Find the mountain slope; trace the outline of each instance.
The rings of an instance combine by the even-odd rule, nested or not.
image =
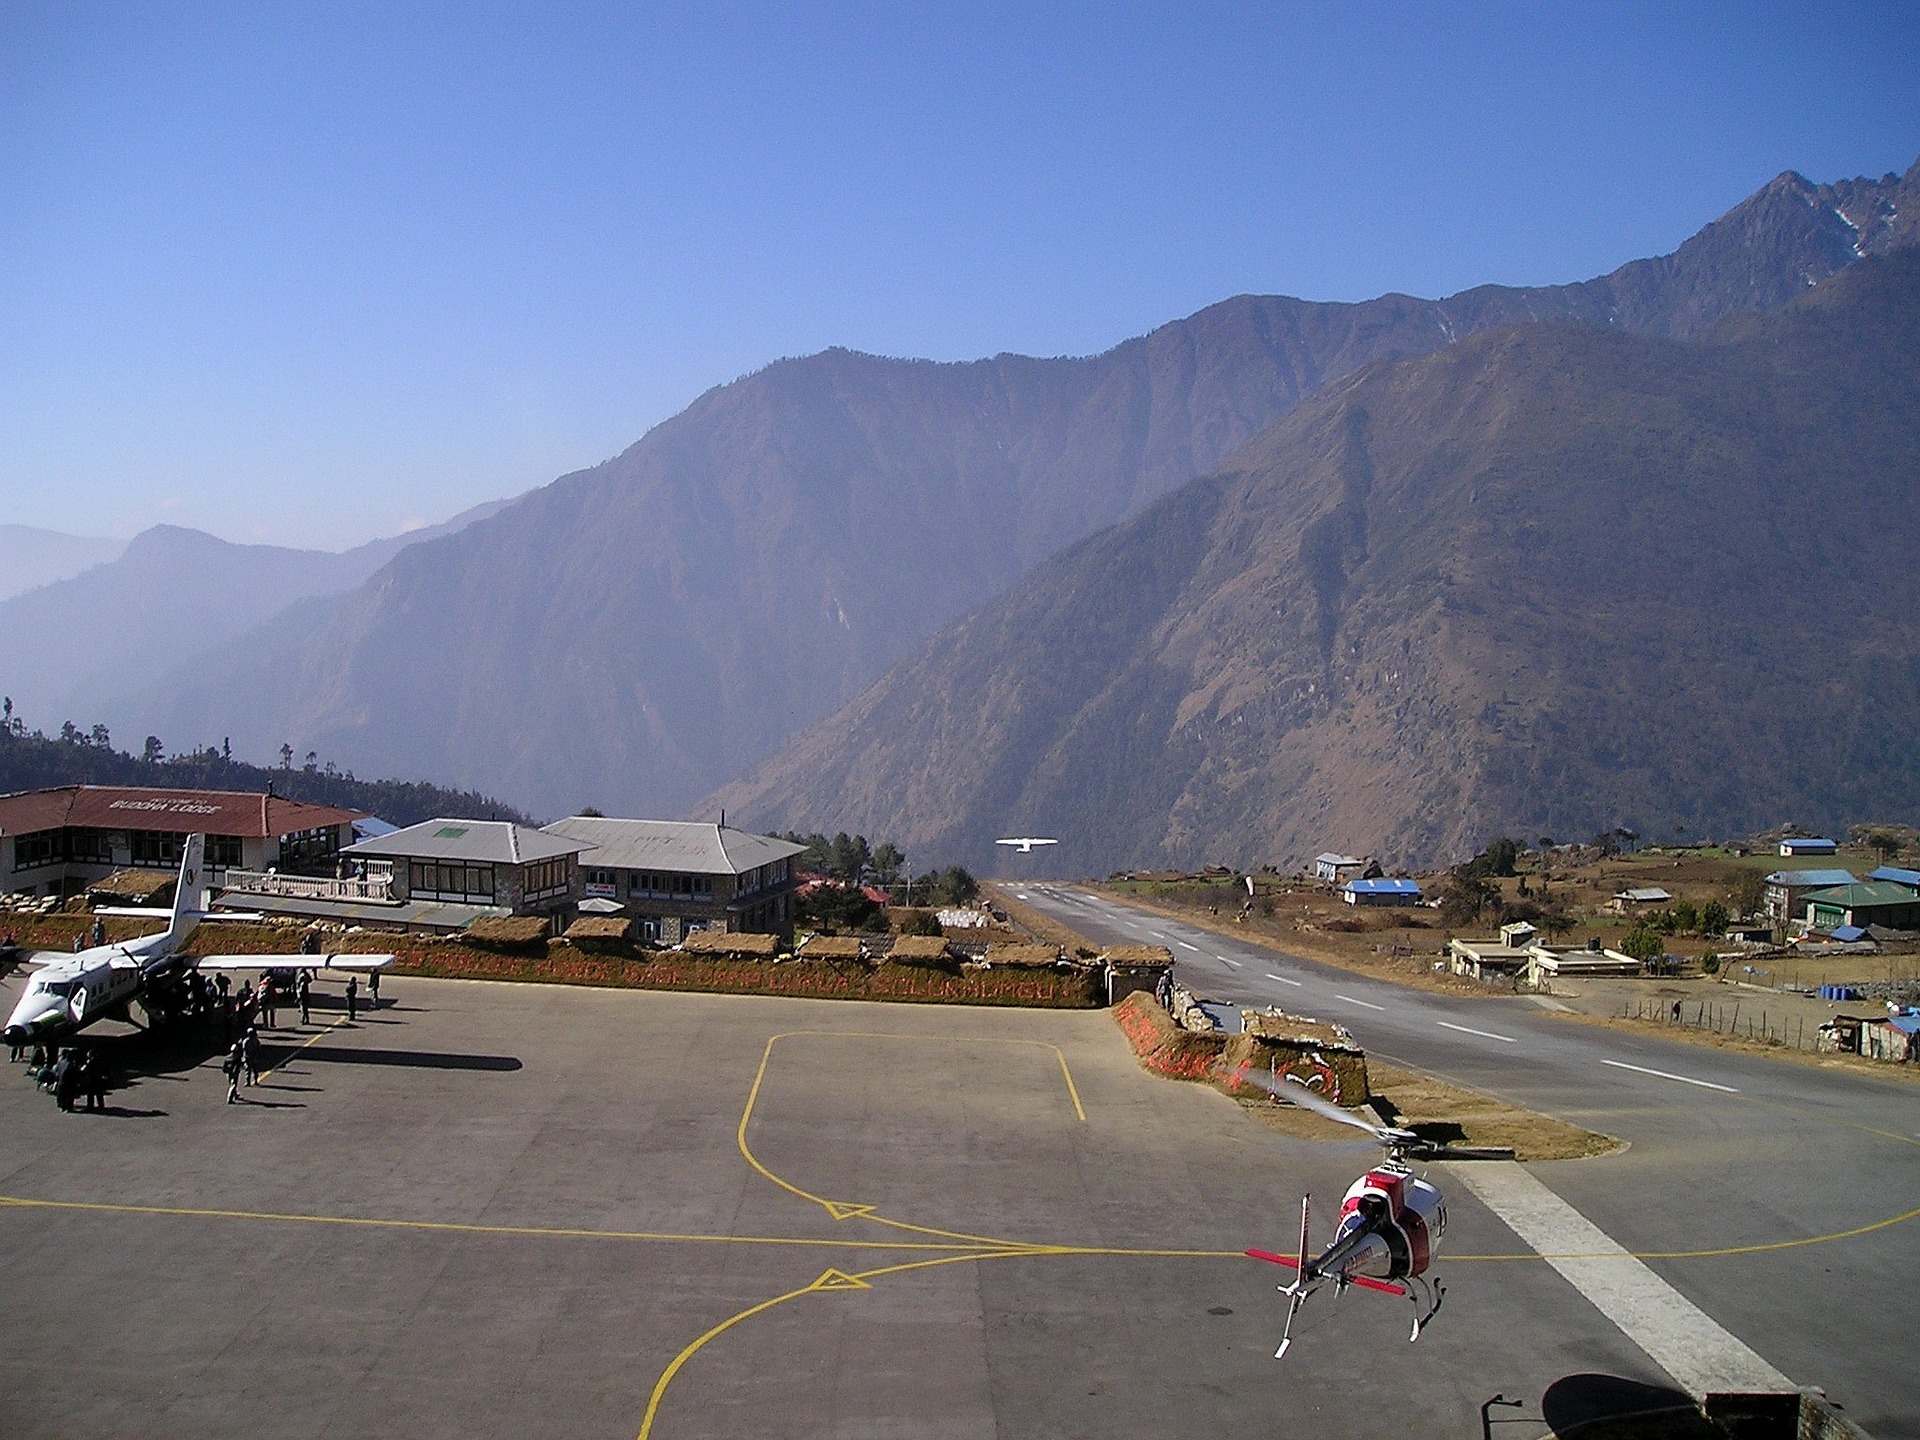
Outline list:
[[[0,524],[0,600],[77,574],[90,567],[110,560],[124,548],[123,542],[102,538],[77,536],[15,524]]]
[[[1485,287],[1437,302],[1394,295],[1352,306],[1240,296],[1092,358],[1040,360],[1007,355],[961,365],[888,360],[838,350],[778,364],[707,394],[612,461],[561,480],[452,540],[412,548],[329,614],[248,639],[224,664],[178,678],[135,710],[159,735],[188,739],[231,734],[244,753],[269,754],[285,740],[360,768],[425,774],[480,785],[547,813],[585,803],[624,813],[674,813],[848,700],[941,624],[988,599],[1045,557],[1206,471],[1327,382],[1384,359],[1428,352],[1491,326],[1530,320],[1581,320],[1681,336],[1730,311],[1772,307],[1906,234],[1899,217],[1920,213],[1920,165],[1903,177],[1825,188],[1785,175],[1664,260],[1637,262],[1594,282],[1530,290]]]
[[[207,653],[252,629],[294,601],[351,590],[407,546],[450,533],[498,511],[505,502],[488,502],[439,525],[336,552],[235,544],[197,530],[161,524],[139,534],[105,562],[0,602],[0,672],[19,712],[52,729],[69,718],[85,726],[103,719],[117,730],[137,728],[124,697],[181,666],[200,667]]]
[[[997,834],[1057,834],[1070,872],[1217,860],[1296,863],[1324,847],[1411,863],[1467,853],[1495,832],[1577,838],[1622,822],[1651,834],[1741,831],[1790,817],[1816,822],[1920,807],[1920,637],[1912,628],[1920,583],[1920,250],[1855,266],[1777,317],[1739,317],[1690,344],[1571,326],[1511,327],[1341,381],[1246,448],[1223,474],[1192,483],[1130,522],[1088,540],[936,638],[854,703],[712,801],[757,827],[837,824],[895,837],[911,850],[991,865]]]

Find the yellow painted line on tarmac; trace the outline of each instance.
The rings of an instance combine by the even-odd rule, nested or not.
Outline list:
[[[921,1041],[931,1039],[960,1043],[1017,1044],[1052,1050],[1058,1059],[1076,1115],[1084,1122],[1085,1114],[1063,1053],[1051,1043],[1010,1037],[922,1036],[892,1032],[810,1030],[775,1033],[766,1043],[736,1129],[737,1148],[753,1171],[788,1193],[824,1208],[835,1221],[859,1218],[902,1231],[994,1250],[1029,1250],[1035,1248],[1023,1242],[915,1224],[882,1215],[874,1205],[828,1199],[803,1188],[774,1173],[754,1155],[747,1135],[776,1046],[782,1039],[816,1037]]]
[[[654,1243],[678,1243],[921,1252],[974,1253],[978,1245],[878,1239],[748,1236],[505,1225],[189,1207],[53,1200],[0,1194],[0,1208],[37,1209],[202,1219],[287,1223],[520,1238],[586,1239]]]
[[[263,1082],[293,1060],[299,1053],[324,1038],[345,1023],[346,1019],[343,1015],[289,1052],[276,1066],[260,1073],[258,1081]]]
[[[650,1440],[660,1407],[670,1385],[687,1363],[708,1343],[743,1322],[793,1300],[816,1293],[850,1293],[872,1289],[872,1281],[891,1275],[959,1263],[1032,1254],[1028,1248],[1002,1249],[998,1248],[908,1262],[852,1273],[829,1270],[809,1284],[765,1300],[719,1322],[681,1350],[664,1370],[652,1390],[637,1440]]]
[[[1532,1252],[1505,1254],[1464,1254],[1442,1257],[1450,1261],[1465,1263],[1544,1259],[1595,1259],[1628,1258],[1643,1261],[1727,1258],[1776,1252],[1848,1240],[1897,1226],[1920,1217],[1920,1207],[1886,1218],[1841,1231],[1780,1241],[1682,1251],[1637,1251],[1618,1254],[1597,1252],[1542,1255]]]

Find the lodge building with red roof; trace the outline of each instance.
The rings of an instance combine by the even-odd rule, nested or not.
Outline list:
[[[340,850],[354,841],[353,822],[367,817],[361,812],[262,793],[95,785],[72,785],[0,796],[0,889],[30,895],[71,895],[121,869],[175,869],[188,834],[207,834],[206,868],[216,877],[227,868],[319,871],[331,868]]]

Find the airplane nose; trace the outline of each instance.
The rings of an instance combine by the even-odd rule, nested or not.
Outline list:
[[[26,1027],[16,1024],[9,1024],[0,1035],[9,1046],[23,1046],[28,1043],[31,1037]]]

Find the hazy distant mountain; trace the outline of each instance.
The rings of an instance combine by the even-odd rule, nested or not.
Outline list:
[[[1394,295],[1355,305],[1240,296],[1091,358],[1040,360],[1007,355],[960,365],[881,359],[839,350],[783,362],[708,393],[615,459],[560,480],[452,539],[411,547],[332,612],[249,639],[220,665],[177,678],[137,710],[163,736],[233,735],[246,754],[271,753],[283,740],[364,770],[420,774],[484,788],[546,813],[588,803],[623,813],[674,813],[841,705],[942,624],[986,600],[1045,558],[1208,470],[1324,384],[1379,360],[1431,351],[1491,326],[1530,320],[1576,320],[1683,337],[1728,312],[1773,308],[1872,251],[1905,242],[1920,211],[1920,165],[1905,176],[1822,187],[1784,175],[1666,259],[1633,263],[1598,281],[1528,290],[1487,287],[1435,302]]]
[[[138,720],[124,698],[251,629],[298,599],[353,589],[408,545],[452,532],[498,511],[507,501],[494,501],[471,509],[445,523],[337,553],[231,543],[197,530],[165,525],[152,527],[120,546],[116,556],[71,577],[0,601],[0,682],[30,726],[52,731],[69,718],[84,727],[105,720],[117,732]]]
[[[77,574],[90,567],[112,559],[125,548],[125,542],[103,538],[77,536],[16,524],[0,524],[0,600]]]
[[[774,829],[823,822],[893,837],[909,850],[1005,869],[992,840],[1011,833],[1060,836],[1050,871],[1227,861],[1296,863],[1325,848],[1407,862],[1464,855],[1497,833],[1579,839],[1623,822],[1650,836],[1744,833],[1789,817],[1817,823],[1920,809],[1920,563],[1920,249],[1854,267],[1775,317],[1737,317],[1686,343],[1577,326],[1512,327],[1340,381],[1246,448],[1222,474],[1187,485],[1132,521],[1087,540],[939,635],[845,710],[713,799],[738,821]]]

